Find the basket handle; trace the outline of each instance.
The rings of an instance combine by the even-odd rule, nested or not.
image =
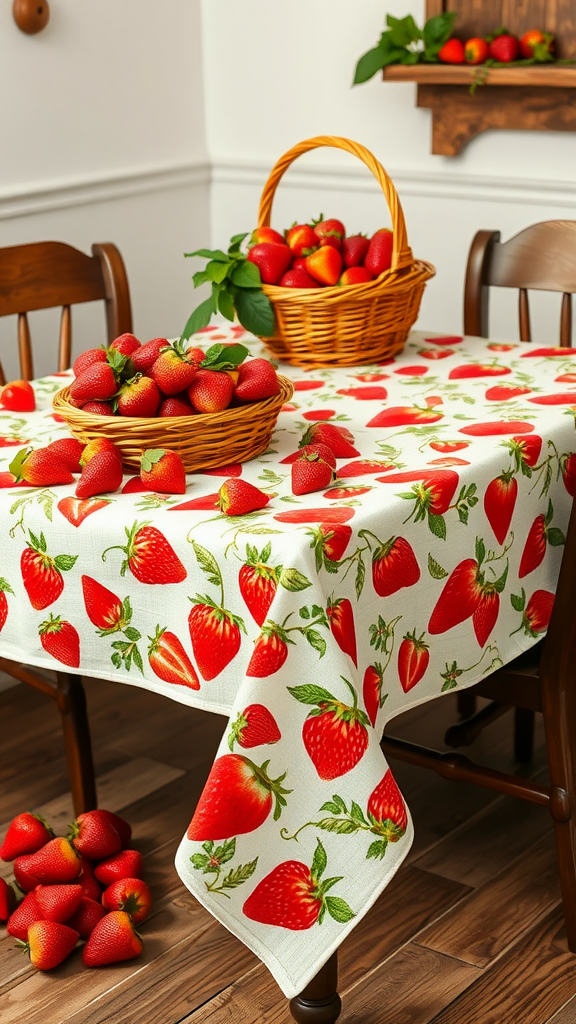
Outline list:
[[[381,187],[391,215],[393,230],[393,246],[391,270],[396,271],[412,265],[414,261],[412,251],[408,245],[405,221],[400,201],[393,183],[380,163],[366,147],[345,138],[330,136],[318,136],[301,142],[289,150],[275,164],[265,185],[261,197],[258,218],[258,226],[269,226],[273,199],[280,180],[291,164],[300,156],[316,148],[329,147],[341,149],[360,159],[374,175]]]

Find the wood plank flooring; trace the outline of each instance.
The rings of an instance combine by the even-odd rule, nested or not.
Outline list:
[[[344,1003],[342,1024],[576,1024],[576,957],[567,950],[560,901],[552,829],[545,810],[466,785],[448,783],[429,773],[396,762],[394,771],[413,812],[416,837],[412,852],[385,892],[340,949],[340,987]],[[64,965],[46,975],[36,972],[0,929],[0,1019],[3,1024],[183,1024],[291,1024],[286,1001],[262,963],[194,901],[177,877],[172,860],[212,762],[226,720],[193,711],[142,690],[98,681],[86,682],[101,805],[124,814],[133,826],[135,844],[144,854],[145,874],[154,894],[153,913],[143,929],[145,952],[140,959],[101,970],[86,971],[77,952]],[[21,685],[0,693],[0,839],[13,815],[28,807],[39,809],[62,831],[72,816],[57,710],[51,701]],[[391,732],[428,745],[441,744],[445,728],[456,718],[452,696],[414,710],[392,724]],[[513,770],[510,718],[503,718],[474,743],[469,755],[503,770]],[[541,727],[530,775],[547,778]],[[10,865],[0,863],[0,875],[11,877]]]

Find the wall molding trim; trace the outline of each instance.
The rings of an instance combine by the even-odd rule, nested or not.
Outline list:
[[[512,203],[545,206],[576,207],[576,180],[549,180],[529,178],[485,176],[441,171],[425,171],[388,167],[387,169],[401,196],[407,196]],[[328,165],[306,166],[300,163],[290,168],[282,182],[289,188],[364,192],[375,193],[380,191],[378,184],[365,168],[360,167],[348,170]],[[273,164],[265,161],[242,161],[217,157],[212,163],[211,181],[217,184],[254,185],[262,188]]]
[[[0,220],[38,214],[54,210],[125,198],[142,194],[209,184],[211,179],[210,163],[206,160],[181,164],[171,164],[139,168],[123,173],[113,173],[34,183],[21,188],[0,189]]]

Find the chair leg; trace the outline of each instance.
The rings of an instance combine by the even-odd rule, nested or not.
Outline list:
[[[85,695],[81,677],[73,674],[57,672],[57,702],[62,718],[70,784],[75,815],[97,808],[97,800],[90,734],[87,715]]]
[[[464,690],[457,694],[457,707],[459,718],[464,720],[473,716],[476,711],[476,697],[474,693]]]
[[[521,764],[528,763],[532,760],[533,754],[535,713],[531,710],[519,707],[515,707],[514,736],[514,752],[516,761]]]

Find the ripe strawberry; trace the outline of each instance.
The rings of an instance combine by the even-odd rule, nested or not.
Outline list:
[[[217,758],[213,765],[187,831],[187,839],[199,841],[224,839],[251,832],[260,827],[268,817],[274,805],[273,817],[276,822],[280,816],[282,807],[286,805],[285,795],[292,791],[282,788],[286,773],[272,781],[267,772],[269,760],[258,766],[242,754],[226,754]]]
[[[148,915],[151,904],[151,896],[149,888],[142,880],[135,878],[126,878],[114,882],[102,893],[102,906],[109,910],[118,911],[125,911],[130,917],[134,924],[140,924]]]
[[[82,887],[77,884],[66,884],[44,885],[40,884],[34,889],[34,896],[44,919],[64,924],[79,908],[82,898]]]
[[[33,966],[41,970],[50,970],[62,963],[72,951],[79,937],[78,932],[64,924],[48,920],[42,920],[31,924],[28,930],[28,941],[22,945],[29,953]]]
[[[483,64],[488,59],[489,53],[489,48],[485,39],[477,37],[473,37],[466,42],[464,46],[464,51],[465,63],[473,65]]]
[[[353,612],[351,602],[346,598],[328,599],[326,611],[332,633],[338,645],[343,652],[349,655],[357,668],[357,654],[356,637]]]
[[[503,63],[509,63],[517,60],[520,53],[520,43],[517,37],[512,35],[505,29],[501,28],[495,36],[491,39],[489,46],[489,55],[494,60]]]
[[[550,501],[546,515],[542,514],[536,517],[529,531],[521,558],[518,577],[522,578],[536,569],[542,562],[545,556],[547,542],[555,546],[564,545],[564,536],[561,531],[555,528],[549,528],[553,515],[553,507]]]
[[[108,810],[100,808],[91,812],[95,816],[102,818],[114,827],[120,837],[122,848],[128,847],[132,834],[132,829],[129,823],[120,816]]]
[[[375,825],[379,826],[375,831],[386,838],[390,842],[396,842],[404,835],[408,822],[406,807],[404,801],[389,768],[371,795],[368,802],[368,815]]]
[[[351,527],[344,524],[321,523],[316,527],[306,531],[311,537],[310,547],[314,549],[317,573],[323,566],[332,572],[335,564],[342,558],[350,540],[352,533]]]
[[[423,641],[424,633],[419,637],[416,636],[416,629],[412,632],[405,635],[398,652],[398,673],[402,689],[406,693],[416,685],[423,677],[428,667],[429,661],[429,645]]]
[[[369,247],[370,241],[366,236],[360,234],[344,238],[342,245],[342,253],[344,268],[356,267],[363,263]]]
[[[140,479],[149,488],[157,492],[175,494],[182,494],[186,492],[186,472],[180,456],[176,452],[158,449],[144,451],[141,457]]]
[[[493,588],[488,585],[482,588],[482,594],[478,605],[472,617],[473,626],[477,641],[480,647],[484,647],[496,623],[499,614],[500,600],[498,592]]]
[[[324,220],[321,215],[319,221],[313,221],[314,232],[321,246],[329,245],[340,251],[342,247],[343,240],[345,236],[345,228],[342,222],[333,218]]]
[[[465,61],[465,49],[463,44],[460,39],[451,38],[443,45],[438,54],[439,61],[451,64],[463,64]]]
[[[254,245],[248,252],[247,259],[258,267],[262,283],[274,285],[278,284],[290,265],[292,257],[292,252],[286,244],[264,242]]]
[[[45,820],[40,815],[29,812],[24,812],[16,817],[11,821],[0,849],[0,859],[11,862],[16,857],[34,853],[47,843],[54,835],[53,831]]]
[[[157,626],[155,637],[148,637],[151,642],[147,652],[150,665],[153,671],[159,678],[168,683],[187,686],[194,690],[198,690],[200,686],[197,673],[182,644],[175,634]]]
[[[300,450],[300,455],[291,467],[291,487],[293,495],[301,495],[326,488],[332,480],[334,475],[333,469],[329,462],[325,461],[317,451],[311,451],[310,449],[321,446],[310,445]]]
[[[120,415],[148,418],[156,416],[161,400],[161,395],[156,381],[146,376],[142,376],[138,373],[121,386],[117,399],[117,410]]]
[[[383,227],[375,233],[370,240],[369,246],[364,261],[364,266],[375,278],[384,272],[390,269],[392,261],[393,244],[394,238],[392,231]]]
[[[137,850],[125,849],[100,862],[94,869],[94,876],[102,885],[107,886],[118,880],[125,878],[140,877],[142,873],[142,856]]]
[[[306,257],[306,265],[305,269],[310,276],[323,285],[330,286],[336,285],[339,280],[342,268],[342,258],[340,252],[332,246],[328,245],[322,245],[321,247]]]
[[[102,347],[87,350],[77,356],[72,365],[74,376],[78,377],[84,370],[97,363],[107,363],[106,350]]]
[[[308,410],[302,413],[303,418],[310,421],[322,421],[329,420],[336,415],[336,411],[331,409],[322,409],[318,410]],[[296,411],[295,405],[292,409],[288,410],[284,406],[282,411]]]
[[[387,695],[382,695],[383,676],[384,672],[382,666],[378,663],[368,666],[365,672],[363,682],[363,699],[367,714],[373,727],[375,727],[378,713],[385,701]]]
[[[285,273],[279,283],[280,287],[301,288],[319,288],[319,283],[303,268],[291,268]]]
[[[0,405],[6,409],[11,411],[22,412],[31,412],[36,409],[35,394],[31,384],[27,381],[21,380],[16,380],[5,385],[0,392]]]
[[[143,945],[140,937],[135,930],[129,915],[123,911],[111,911],[98,922],[91,933],[83,949],[82,958],[84,965],[90,967],[97,967],[132,959],[140,955]]]
[[[291,257],[301,258],[305,258],[318,248],[319,244],[319,240],[312,226],[307,224],[294,224],[286,233],[286,242],[291,252]]]
[[[57,660],[70,667],[79,667],[80,661],[80,637],[74,626],[60,616],[56,617],[50,615],[49,620],[43,621],[38,630],[42,647],[49,654]]]
[[[521,395],[530,393],[532,389],[527,387],[508,385],[495,385],[487,390],[484,397],[489,401],[508,401]]]
[[[81,579],[86,612],[90,620],[99,630],[102,636],[125,628],[130,622],[129,608],[124,605],[116,595],[89,576],[83,575]]]
[[[141,343],[133,334],[128,332],[119,336],[111,342],[110,347],[111,349],[115,349],[123,355],[131,357],[133,353],[141,347]]]
[[[445,632],[473,615],[482,597],[482,591],[478,581],[479,564],[476,559],[468,558],[459,563],[449,577],[436,604],[431,616],[428,627],[428,633],[437,634]]]
[[[113,453],[120,462],[122,458],[120,449],[111,441],[104,437],[98,437],[89,442],[84,448],[80,460],[80,465],[84,466],[93,458],[102,451],[108,451]]]
[[[336,458],[348,458],[361,455],[359,451],[354,447],[354,436],[347,428],[334,424],[321,422],[312,424],[306,431],[299,443],[299,447],[303,447],[309,444],[324,444],[331,449]]]
[[[194,412],[186,394],[184,397],[178,395],[168,398],[166,398],[162,401],[158,411],[158,417],[191,416]]]
[[[438,421],[443,418],[444,414],[428,407],[424,408],[420,408],[416,406],[405,406],[403,407],[389,407],[381,411],[366,424],[367,427],[385,427],[415,425],[427,425]]]
[[[416,584],[420,578],[420,570],[413,550],[408,541],[400,537],[391,537],[389,540],[375,548],[372,554],[372,576],[374,589],[379,596],[387,597],[405,587],[410,587]]]
[[[89,515],[107,506],[110,502],[105,499],[79,499],[73,496],[69,496],[60,500],[56,507],[74,528],[78,528]]]
[[[9,469],[17,481],[23,480],[28,484],[33,486],[48,487],[59,484],[72,483],[74,478],[65,461],[55,452],[46,447],[35,450],[30,448],[19,451],[10,464]]]
[[[227,372],[199,369],[188,391],[188,396],[194,410],[200,413],[212,413],[222,411],[228,407],[234,392],[234,381]]]
[[[520,40],[520,51],[523,58],[530,59],[536,57],[537,60],[545,60],[554,49],[554,38],[552,34],[543,32],[537,29],[533,29],[526,32]]]
[[[280,244],[286,244],[284,237],[278,232],[268,226],[262,226],[257,228],[252,233],[248,245],[249,248],[257,244],[266,242]]]
[[[503,544],[508,533],[517,498],[518,485],[511,469],[490,482],[484,496],[484,509],[498,543]]]
[[[488,365],[476,363],[467,363],[456,367],[451,370],[448,377],[449,380],[460,379],[470,379],[487,376],[499,376],[506,375],[512,372],[510,367],[505,367],[494,365]]]
[[[189,614],[188,623],[194,657],[203,678],[208,681],[220,674],[237,654],[241,644],[240,628],[245,629],[242,620],[217,605],[208,598],[197,598]]]
[[[266,744],[271,745],[281,740],[281,733],[275,719],[268,709],[263,704],[251,704],[242,711],[231,725],[231,730],[228,737],[228,746],[232,752],[236,741],[244,749]]]
[[[362,758],[368,746],[368,735],[366,727],[369,723],[368,717],[357,705],[357,695],[355,689],[344,679],[353,696],[353,705],[349,706],[338,700],[330,693],[323,688],[310,684],[288,688],[289,692],[301,703],[313,705],[319,710],[311,711],[304,724],[302,735],[305,748],[313,763],[320,778],[327,781],[342,776],[354,768]]]
[[[51,840],[43,847],[27,859],[27,869],[32,872],[39,882],[49,884],[70,882],[76,879],[81,869],[81,863],[78,854],[71,844],[67,839],[58,837]]]
[[[74,565],[78,556],[62,555],[52,558],[46,553],[46,542],[43,532],[38,539],[30,530],[29,535],[30,539],[27,547],[23,551],[20,564],[23,583],[33,609],[42,610],[56,601],[64,589],[64,581],[61,572],[70,570]]]
[[[424,358],[435,361],[447,358],[455,354],[454,350],[450,349],[430,349],[428,350],[419,350],[419,355]]]
[[[162,349],[169,345],[167,338],[155,338],[145,343],[131,354],[131,360],[137,372],[145,374],[152,368]]]
[[[573,497],[576,495],[576,453],[566,453],[561,459],[560,464],[564,485],[568,493]]]
[[[186,350],[184,341],[180,340],[175,342],[167,348],[162,350],[149,372],[150,376],[154,379],[164,395],[172,396],[186,390],[192,382],[197,372],[198,365],[189,358]]]
[[[263,625],[277,590],[278,582],[278,573],[276,569],[265,564],[270,554],[270,546],[266,547],[261,554],[252,545],[247,545],[246,560],[240,569],[238,579],[240,591],[250,613],[259,626]]]
[[[474,423],[464,427],[459,428],[459,432],[470,436],[480,436],[482,437],[521,433],[530,433],[535,429],[533,424],[526,421],[489,421],[485,422]]]
[[[93,901],[99,901],[101,896],[101,889],[93,874],[93,866],[87,859],[81,856],[80,858],[81,864],[81,871],[77,878],[77,882],[81,886],[84,898],[87,898]]]
[[[68,921],[68,926],[78,932],[81,938],[88,938],[98,922],[103,918],[106,912],[103,906],[95,900],[83,895],[78,909]]]
[[[15,858],[13,864],[13,870],[16,883],[23,892],[30,892],[39,884],[39,880],[36,876],[30,869],[30,862],[34,855],[23,855]]]
[[[85,402],[93,400],[105,401],[113,396],[117,390],[117,377],[109,361],[93,363],[81,372],[70,385],[70,397],[76,401]]]
[[[279,393],[280,388],[276,373],[271,363],[266,359],[256,358],[244,362],[239,368],[239,374],[237,383],[234,389],[234,394],[237,399],[243,402],[258,401],[271,397]]]
[[[54,453],[62,461],[72,473],[79,473],[81,469],[80,461],[85,445],[75,438],[70,436],[56,440],[48,445],[46,450]]]
[[[342,286],[350,286],[369,282],[373,280],[373,275],[365,267],[360,266],[349,268],[343,271],[338,284]]]
[[[286,630],[270,620],[263,626],[260,634],[256,641],[246,672],[249,677],[265,678],[279,671],[286,660],[288,652],[287,644],[295,642],[290,639]]]
[[[108,450],[103,450],[94,455],[83,467],[75,491],[76,497],[83,499],[105,493],[112,493],[120,487],[123,479],[123,472],[121,463],[116,454]]]
[[[542,590],[537,590],[530,598],[523,614],[522,625],[528,635],[537,636],[547,630],[551,616],[555,599],[555,595],[550,592]]]
[[[447,512],[459,482],[458,474],[454,470],[446,469],[430,469],[424,470],[402,471],[375,478],[380,482],[394,484],[417,481],[411,491],[415,500],[414,512],[416,521],[424,519],[427,514],[441,516]],[[408,499],[411,495],[407,492],[404,496]]]
[[[223,482],[219,490],[219,506],[221,511],[230,516],[241,516],[263,508],[270,502],[270,496],[245,480],[235,477],[231,477]]]
[[[135,522],[131,528],[125,527],[128,544],[113,546],[125,552],[126,557],[122,563],[120,571],[122,577],[128,568],[139,582],[150,584],[167,584],[183,582],[187,577],[187,571],[162,532],[147,523],[140,524]]]
[[[35,922],[43,919],[43,915],[37,903],[33,892],[28,892],[21,903],[13,912],[8,919],[6,927],[9,934],[23,941],[27,940],[29,927]]]
[[[74,847],[83,857],[95,860],[107,858],[118,852],[121,848],[121,839],[113,824],[95,811],[90,811],[78,815],[77,819],[71,824],[68,835]]]
[[[286,861],[273,868],[258,884],[245,902],[242,909],[245,916],[260,923],[295,930],[305,930],[324,920],[326,912],[341,925],[356,916],[342,898],[325,895],[340,878],[320,879],[327,864],[325,849],[318,839],[311,870],[300,861]]]
[[[0,922],[7,922],[14,910],[16,901],[14,889],[4,880],[6,879],[0,877]]]

